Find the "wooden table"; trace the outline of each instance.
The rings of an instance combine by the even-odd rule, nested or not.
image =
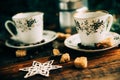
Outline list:
[[[68,52],[69,53],[71,57],[71,61],[66,63],[59,63],[59,58],[57,58],[52,56],[46,55],[44,58],[43,56],[39,57],[32,58],[30,59],[17,62],[4,65],[0,66],[0,79],[3,80],[120,80],[120,48],[118,47],[113,48],[113,49],[102,52],[92,53],[87,53],[76,51],[73,50],[66,47],[62,48],[60,48],[63,53],[66,52]],[[50,75],[49,77],[45,77],[38,74],[38,75],[33,76],[26,79],[24,79],[24,77],[27,72],[19,71],[20,68],[27,67],[31,66],[32,62],[33,61],[35,60],[41,62],[45,62],[51,59],[53,59],[55,60],[54,64],[58,65],[62,65],[63,67],[64,68],[50,71]],[[78,57],[79,56],[86,56],[88,59],[88,67],[85,69],[81,69],[75,68],[73,62],[76,57]],[[47,52],[50,53],[52,52],[52,48],[43,49],[42,53],[43,52],[47,54]],[[7,52],[11,53],[15,51],[16,50],[9,48],[5,47],[3,48],[10,50]],[[3,54],[5,53],[0,53]],[[34,55],[36,55],[35,53]],[[24,56],[23,58],[25,58]]]

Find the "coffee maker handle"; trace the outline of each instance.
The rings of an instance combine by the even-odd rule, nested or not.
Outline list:
[[[111,28],[113,21],[113,16],[110,14],[108,14],[108,20],[107,18],[108,22],[107,27],[107,32],[109,32]]]
[[[13,21],[9,20],[8,19],[5,23],[5,27],[12,36],[13,37],[17,36],[12,32],[12,31],[8,25],[9,24],[13,24],[11,25],[15,26],[15,23]]]

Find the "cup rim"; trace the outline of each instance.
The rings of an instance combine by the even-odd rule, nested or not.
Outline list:
[[[90,12],[90,10],[86,12],[78,12],[74,13],[73,17],[75,18],[84,19],[95,18],[105,16],[107,14],[108,14],[110,13],[104,10],[95,10],[97,11],[91,10]],[[85,17],[87,16],[83,17],[85,16],[82,16],[86,14],[86,15],[93,14],[94,14],[94,16],[87,17],[89,16]],[[95,15],[95,14],[96,14],[97,15]],[[101,15],[98,15],[99,14]],[[80,17],[80,15],[81,15],[81,16]]]
[[[40,15],[43,16],[45,14],[42,12],[21,12],[16,14],[11,18],[14,19],[19,19],[31,17]]]

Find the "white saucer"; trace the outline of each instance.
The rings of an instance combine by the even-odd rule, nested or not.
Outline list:
[[[110,32],[109,31],[108,36],[112,36],[114,41],[114,43],[112,47],[110,47],[102,49],[97,49],[91,50],[93,49],[86,50],[88,49],[80,49],[82,48],[78,47],[78,43],[82,42],[81,41],[79,37],[78,39],[79,35],[80,34],[75,34],[67,38],[64,42],[65,46],[72,49],[79,51],[88,52],[95,52],[104,51],[115,47],[119,45],[120,43],[120,35],[114,32]]]
[[[5,45],[12,48],[17,48],[22,49],[27,48],[31,48],[43,45],[48,43],[56,39],[57,37],[56,32],[48,30],[44,30],[43,33],[43,38],[44,42],[39,43],[35,44],[23,45],[21,45],[17,46],[19,45],[15,45],[11,43],[10,44],[10,40],[11,40],[13,39],[6,40]]]

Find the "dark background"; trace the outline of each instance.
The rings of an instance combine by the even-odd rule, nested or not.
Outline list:
[[[4,26],[5,21],[9,19],[11,19],[11,17],[17,13],[21,12],[25,12],[38,11],[44,12],[44,29],[48,29],[56,31],[59,31],[59,6],[58,8],[59,1],[57,0],[0,0],[0,39],[4,39],[3,40],[9,37],[8,35],[10,34],[6,31],[6,30]],[[118,0],[88,0],[88,6],[89,10],[106,10],[110,13],[114,15],[119,15],[120,13],[120,1]],[[117,29],[119,33],[119,27],[117,26],[120,26],[119,24],[120,20],[118,20],[117,25],[115,23],[115,28],[113,28],[113,31]]]
[[[88,0],[89,5],[89,9],[92,10],[100,10],[98,9],[107,10],[109,13],[114,14],[120,14],[120,0]]]

